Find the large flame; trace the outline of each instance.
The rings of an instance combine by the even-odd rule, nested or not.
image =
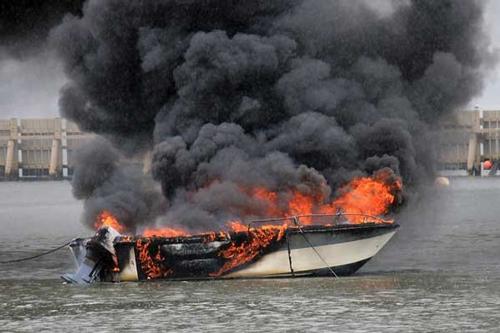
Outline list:
[[[100,213],[97,217],[96,222],[95,220],[94,226],[96,230],[103,227],[110,227],[116,230],[117,232],[122,233],[126,232],[126,229],[111,212],[105,210]]]
[[[338,197],[330,202],[321,194],[307,195],[294,188],[285,193],[288,200],[283,205],[283,190],[279,193],[262,187],[242,188],[243,191],[255,199],[263,203],[265,207],[265,215],[269,217],[286,217],[317,214],[334,214],[341,213],[347,218],[349,222],[355,224],[367,222],[378,223],[392,221],[376,218],[386,215],[393,206],[397,204],[398,196],[402,189],[402,183],[399,177],[394,177],[388,172],[381,170],[371,177],[357,177],[341,188]],[[159,228],[147,228],[142,232],[142,236],[149,237],[173,237],[188,236],[189,232],[183,228],[165,227]],[[117,219],[108,211],[103,211],[97,218],[95,229],[108,225],[123,234],[127,231],[125,226],[121,225]],[[237,221],[227,221],[230,231],[237,232],[248,230],[246,225]],[[299,221],[304,224],[312,224],[313,218],[302,217]],[[373,217],[367,220],[367,216]]]
[[[366,215],[373,217],[383,216],[388,213],[393,205],[397,204],[398,194],[402,189],[402,184],[400,178],[391,176],[388,172],[382,170],[372,177],[360,177],[356,178],[340,189],[338,198],[331,202],[325,202],[326,198],[322,195],[306,195],[296,190],[289,190],[290,200],[285,208],[280,208],[279,203],[279,196],[277,192],[270,191],[261,187],[250,189],[252,195],[265,203],[268,208],[266,212],[268,216],[282,216],[280,217],[320,214],[332,214],[343,213],[351,223],[363,223],[366,219]],[[302,218],[301,222],[305,224],[313,223],[311,218]],[[383,219],[370,219],[370,222],[383,222]]]
[[[387,214],[392,206],[397,204],[397,195],[402,189],[402,184],[399,178],[393,182],[388,184],[382,176],[378,178],[363,177],[354,179],[347,185],[341,189],[342,195],[335,200],[328,208],[321,211],[324,213],[333,213],[333,210],[341,211],[346,214],[354,214],[350,216],[346,215],[351,223],[362,223],[365,218],[363,215],[378,216]]]

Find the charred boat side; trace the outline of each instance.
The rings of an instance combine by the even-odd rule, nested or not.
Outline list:
[[[67,282],[84,284],[100,281],[135,281],[155,279],[201,279],[224,278],[258,278],[315,276],[334,273],[339,276],[353,274],[370,259],[392,238],[399,226],[394,223],[376,221],[355,224],[347,223],[337,223],[333,224],[253,227],[235,232],[210,233],[190,236],[170,237],[140,237],[122,236],[111,227],[103,227],[91,239],[75,239],[70,246],[79,270],[73,274],[65,274],[62,278]]]

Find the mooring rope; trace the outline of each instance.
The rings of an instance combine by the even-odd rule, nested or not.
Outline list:
[[[306,236],[299,221],[298,222],[298,218],[293,218],[293,219],[299,230],[304,239],[313,250],[319,258],[326,266],[334,278],[338,279],[339,277],[326,261],[315,247],[309,240]]]
[[[38,258],[55,252],[67,246],[72,242],[70,241],[69,241],[64,244],[57,247],[36,255],[28,257],[10,260],[4,261],[0,261],[0,264],[7,264],[20,262],[32,260]]]

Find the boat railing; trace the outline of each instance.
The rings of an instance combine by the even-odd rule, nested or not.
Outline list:
[[[311,225],[334,225],[332,226],[341,225],[357,224],[376,223],[391,223],[394,221],[384,219],[381,217],[367,214],[357,213],[338,213],[336,214],[306,214],[283,217],[277,217],[251,220],[246,222],[249,228],[256,224],[264,224],[264,223],[280,225],[287,224],[296,226]]]

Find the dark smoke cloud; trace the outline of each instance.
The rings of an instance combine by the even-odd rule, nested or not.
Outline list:
[[[123,157],[109,142],[102,138],[98,138],[79,149],[75,163],[75,172],[73,182],[73,193],[76,198],[85,200],[85,211],[84,222],[95,221],[96,216],[105,210],[112,213],[131,231],[135,231],[137,220],[144,224],[152,224],[157,216],[163,212],[166,204],[153,180],[143,174],[142,167],[121,161]]]
[[[67,12],[81,14],[82,0],[5,0],[0,2],[0,113],[3,118],[20,117],[38,117],[57,116],[58,112],[57,108],[58,92],[61,86],[66,82],[62,67],[50,48],[46,44],[50,29],[59,23]]]
[[[83,0],[18,0],[14,1],[0,1],[0,50],[8,53],[9,57],[18,58],[23,58],[30,55],[38,50],[44,43],[51,28],[58,23],[66,13],[70,12],[77,15],[81,13],[81,9]]]
[[[433,173],[432,146],[429,123],[465,104],[481,90],[484,71],[493,62],[482,27],[482,1],[422,0],[390,2],[386,12],[377,11],[365,1],[306,0],[251,1],[183,1],[179,0],[145,1],[90,0],[85,4],[82,17],[67,16],[62,24],[52,31],[51,39],[64,63],[70,82],[62,91],[60,102],[63,115],[76,121],[82,128],[105,136],[128,154],[153,149],[153,173],[169,203],[163,222],[203,229],[231,218],[262,215],[266,207],[243,189],[248,186],[262,186],[279,194],[284,206],[290,189],[305,194],[333,196],[341,184],[355,176],[375,173],[382,168],[391,168],[411,188]],[[122,203],[107,196],[116,189],[124,193],[132,177],[122,172],[111,156],[113,173],[103,175],[106,180],[90,181],[93,171],[79,173],[75,179],[75,193],[88,193],[86,205],[90,212]],[[145,194],[130,189],[130,195],[139,199]],[[128,225],[143,223],[141,215]]]

